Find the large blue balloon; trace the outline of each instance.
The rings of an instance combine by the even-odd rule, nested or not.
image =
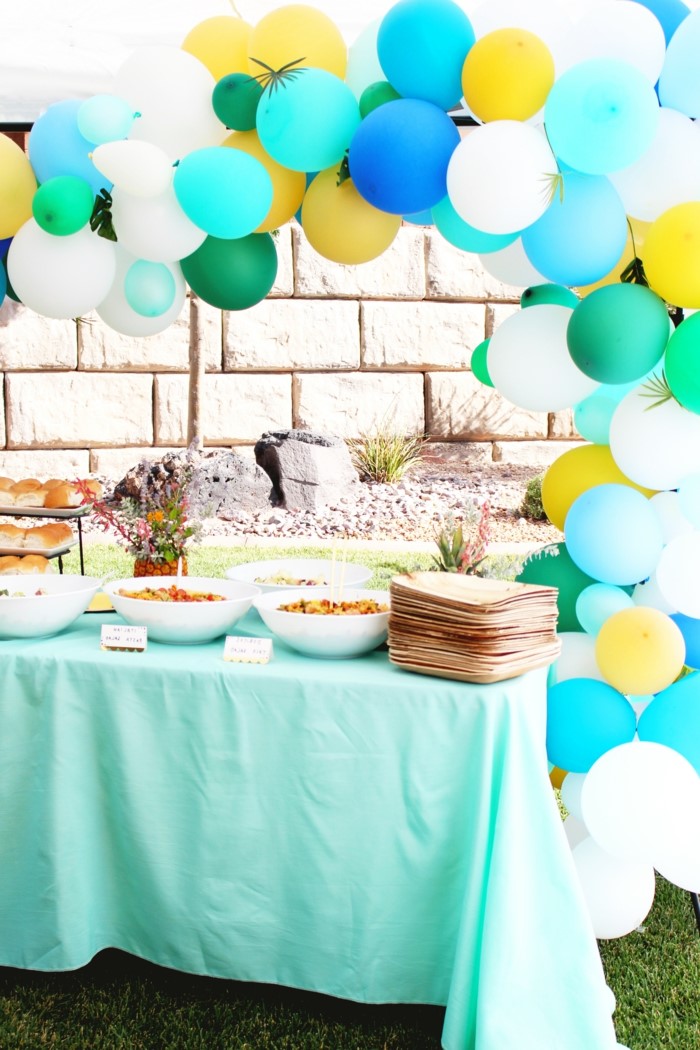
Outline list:
[[[613,747],[633,741],[637,717],[626,697],[608,684],[591,678],[572,678],[551,686],[547,698],[547,757],[554,765],[569,772],[586,773],[597,759]]]
[[[674,620],[681,631],[686,645],[686,651],[685,662],[687,666],[696,669],[700,669],[700,619],[690,617],[680,613],[673,613],[670,618]]]
[[[461,8],[450,0],[402,0],[388,10],[380,25],[377,37],[377,55],[387,80],[402,97],[425,99],[445,110],[451,109],[459,103],[462,96],[461,74],[466,56],[475,41],[475,34],[468,17]]]
[[[350,145],[349,166],[355,187],[366,200],[380,210],[399,215],[413,214],[433,207],[447,195],[446,175],[450,158],[460,140],[459,133],[451,119],[438,107],[424,100],[403,98],[385,104],[370,112],[356,130]]]
[[[432,216],[436,227],[445,239],[450,243],[461,250],[477,254],[485,254],[499,250],[514,242],[519,237],[519,231],[508,234],[493,234],[479,230],[467,223],[456,211],[448,195],[447,196],[432,208]]]
[[[174,191],[182,209],[191,221],[211,236],[224,239],[244,237],[252,233],[264,220],[271,206],[273,194],[272,181],[267,171],[260,161],[241,150],[224,146],[214,146],[193,151],[186,155],[175,170],[173,182]]]
[[[698,62],[698,55],[700,51],[700,10],[694,10],[680,25],[668,46],[658,86],[660,100],[664,106],[678,110],[692,118],[700,117],[700,68]]]
[[[51,104],[34,124],[29,136],[29,158],[39,184],[59,175],[74,175],[86,181],[96,194],[101,188],[111,189],[112,184],[95,168],[90,157],[94,144],[85,139],[78,129],[78,113],[83,103],[81,99],[71,99]]]
[[[536,270],[550,281],[567,286],[583,286],[593,283],[607,275],[620,259],[627,239],[627,219],[624,206],[612,183],[606,177],[567,172],[563,176],[563,194],[555,193],[552,201],[542,216],[522,233],[522,244],[528,258]]]
[[[573,66],[558,78],[550,92],[545,105],[545,124],[549,143],[558,159],[577,171],[592,174],[606,174],[630,166],[644,154],[653,141],[658,121],[659,110],[658,99],[650,82],[640,70],[626,62],[609,59],[590,59]]]
[[[571,505],[564,523],[566,546],[573,561],[581,570],[600,582],[624,586],[639,583],[648,578],[656,567],[663,548],[663,534],[659,518],[647,498],[640,492],[627,485],[611,483],[592,487],[581,494]]]
[[[660,23],[663,29],[667,46],[681,22],[691,13],[689,7],[680,0],[633,0],[652,12]]]
[[[645,709],[639,720],[638,732],[640,740],[663,744],[674,749],[684,756],[700,774],[700,672],[695,672],[675,682],[659,693]]]

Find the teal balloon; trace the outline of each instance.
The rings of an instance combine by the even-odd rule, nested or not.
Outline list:
[[[582,372],[602,383],[611,384],[624,384],[639,380],[658,364],[664,353],[670,334],[668,312],[664,301],[650,289],[640,284],[622,283],[602,287],[589,294],[574,309],[567,327],[567,345],[571,358]]]
[[[640,717],[638,727],[639,739],[665,745],[677,751],[687,759],[700,775],[700,672],[696,671],[685,676],[658,693]]]
[[[7,290],[7,277],[4,262],[0,261],[0,306],[5,298]]]
[[[174,302],[176,291],[176,283],[173,275],[167,264],[138,260],[129,267],[125,277],[124,292],[127,302],[136,313],[146,317],[157,317],[167,312]]]
[[[401,96],[428,101],[444,110],[449,110],[458,105],[462,97],[462,71],[467,54],[475,42],[475,34],[471,22],[461,7],[449,0],[402,0],[390,8],[381,21],[377,36],[377,54],[386,78]]]
[[[528,287],[521,295],[520,304],[522,309],[536,305],[547,304],[559,305],[574,308],[578,306],[580,301],[577,295],[569,288],[559,285],[550,283]]]
[[[240,131],[254,130],[256,124],[256,116],[258,104],[264,90],[255,78],[243,73],[232,73],[218,81],[212,94],[212,105],[217,118],[228,128]]]
[[[684,319],[673,333],[666,348],[665,365],[666,379],[673,394],[683,407],[700,415],[700,313],[694,313]]]
[[[243,237],[253,232],[264,220],[272,204],[273,188],[270,176],[260,161],[240,150],[223,146],[215,146],[192,151],[183,158],[175,170],[173,185],[175,194],[184,212],[192,222],[212,236],[226,239]]]
[[[369,85],[362,93],[360,97],[359,104],[360,114],[362,118],[379,106],[387,102],[395,100],[401,97],[397,91],[386,81],[378,81]]]
[[[549,687],[547,697],[547,759],[558,767],[574,773],[587,773],[595,761],[612,748],[633,741],[636,729],[636,716],[633,708],[624,695],[605,682],[589,678],[571,678]]]
[[[341,161],[361,120],[358,102],[348,85],[328,71],[318,68],[306,68],[297,71],[281,88],[266,89],[258,105],[256,121],[259,138],[264,148],[279,164],[296,171],[320,171]]]
[[[77,232],[88,223],[92,214],[94,203],[94,196],[90,186],[86,181],[75,176],[67,175],[53,177],[40,186],[36,192],[32,201],[32,210],[34,218],[39,226],[47,232],[56,236],[66,236]]]
[[[601,175],[628,167],[645,153],[653,141],[658,123],[659,105],[653,86],[642,72],[630,63],[609,58],[595,58],[578,63],[567,70],[556,80],[546,100],[544,113],[547,138],[557,158],[567,166],[583,173]]]
[[[136,116],[133,106],[121,97],[108,94],[100,94],[85,100],[77,111],[77,121],[78,129],[85,139],[97,145],[128,137]]]
[[[528,258],[536,270],[551,282],[571,287],[579,287],[596,282],[609,273],[621,257],[627,238],[627,219],[622,201],[609,180],[603,176],[588,175],[575,172],[566,172],[563,176],[563,197],[556,193],[543,215],[522,233],[522,244]]]
[[[609,445],[610,437],[610,427],[613,415],[619,404],[618,399],[606,393],[606,388],[601,386],[598,390],[584,399],[575,406],[573,414],[575,428],[580,436],[591,443],[599,445]]]
[[[573,561],[564,543],[560,543],[547,546],[529,556],[517,577],[519,582],[556,587],[558,591],[557,603],[558,609],[558,632],[580,632],[582,628],[576,614],[576,602],[582,590],[596,581],[577,566]]]
[[[53,177],[64,175],[72,175],[84,179],[95,195],[101,188],[111,189],[112,184],[95,168],[90,157],[94,144],[82,135],[78,126],[78,113],[84,102],[76,98],[51,104],[36,120],[30,133],[28,150],[30,162],[39,183],[43,184]]]
[[[223,239],[208,237],[196,251],[181,261],[182,273],[190,287],[201,299],[220,309],[233,311],[247,309],[264,299],[273,286],[277,271],[277,256],[274,241],[270,234],[251,234],[241,239]]]
[[[472,353],[470,364],[472,372],[474,375],[482,384],[493,388],[494,384],[488,372],[487,359],[487,353],[490,340],[486,339],[477,346]]]
[[[479,230],[464,221],[456,211],[449,197],[446,196],[432,208],[433,220],[437,229],[448,242],[461,250],[477,254],[485,254],[499,250],[514,242],[520,236],[519,231],[507,234],[493,234]]]
[[[606,620],[612,615],[617,612],[635,605],[627,590],[615,586],[599,583],[594,583],[585,588],[579,595],[576,604],[576,615],[584,631],[592,635],[596,635]]]
[[[424,226],[433,226],[432,211],[431,209],[426,209],[422,211],[414,213],[410,213],[403,216],[403,220],[411,225]]]

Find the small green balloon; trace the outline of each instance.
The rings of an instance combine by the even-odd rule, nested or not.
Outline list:
[[[520,302],[522,309],[532,306],[546,304],[560,305],[574,308],[581,302],[575,293],[565,286],[549,283],[533,286],[524,290]]]
[[[672,334],[666,349],[665,368],[667,382],[675,398],[689,411],[700,414],[700,313],[694,313],[684,319]]]
[[[359,101],[360,114],[363,119],[371,112],[378,107],[388,102],[401,98],[398,92],[386,81],[376,81],[364,89]]]
[[[243,73],[233,73],[222,78],[215,86],[212,97],[212,106],[217,117],[226,127],[239,131],[253,130],[256,125],[256,115],[258,103],[263,92],[263,88],[255,78]]]
[[[235,239],[224,239],[208,236],[196,251],[181,261],[182,272],[191,289],[203,300],[220,309],[229,310],[241,310],[249,308],[264,299],[274,284],[277,271],[277,254],[273,238],[269,233],[251,235]]]
[[[482,384],[491,387],[495,387],[488,372],[487,359],[487,353],[490,340],[486,339],[476,347],[472,353],[471,360],[471,369],[473,374]]]
[[[576,602],[581,592],[588,586],[597,582],[574,564],[564,542],[547,546],[529,556],[516,579],[519,582],[549,586],[558,588],[557,604],[558,608],[558,618],[557,631],[562,632],[579,632],[583,630],[576,614]]]
[[[567,328],[567,344],[571,358],[584,374],[604,384],[621,384],[633,382],[646,376],[660,360],[669,340],[670,328],[667,308],[662,299],[647,287],[637,284],[621,283],[601,287],[592,292],[575,307]]]
[[[47,180],[37,189],[32,202],[32,211],[37,224],[45,231],[56,236],[66,236],[77,232],[85,226],[92,214],[94,203],[94,196],[90,185],[84,180],[76,176],[62,175]]]

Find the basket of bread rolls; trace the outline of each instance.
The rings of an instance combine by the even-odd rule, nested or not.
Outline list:
[[[0,523],[0,550],[20,554],[24,551],[39,554],[45,551],[59,552],[66,549],[76,542],[72,528],[66,522],[51,522],[43,525],[32,527],[23,527],[10,523]]]
[[[67,510],[81,507],[85,502],[83,494],[75,482],[71,482],[64,479],[51,478],[43,482],[35,478],[29,478],[16,481],[7,477],[0,477],[0,511],[4,508],[16,511],[25,508],[55,510]],[[81,484],[93,494],[95,499],[99,499],[103,493],[103,488],[100,482],[95,479],[82,479]]]

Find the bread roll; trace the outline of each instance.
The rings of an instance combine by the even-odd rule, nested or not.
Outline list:
[[[67,484],[66,479],[51,478],[43,482],[42,487],[47,490],[52,489],[60,485]]]
[[[11,524],[0,524],[0,546],[7,547],[18,548],[24,546],[25,529]]]
[[[14,480],[9,478],[0,476],[0,490],[5,490],[11,488],[15,484]]]
[[[75,508],[82,505],[83,497],[75,485],[65,482],[50,489],[46,494],[44,503],[44,507],[48,509]]]
[[[86,478],[88,479],[81,479],[82,484],[89,489],[95,499],[101,499],[103,495],[103,485],[96,479]]]
[[[15,575],[19,573],[19,568],[22,558],[15,556],[4,556],[0,558],[0,575]]]
[[[28,507],[43,508],[47,491],[42,488],[18,493],[14,493],[14,501],[13,505],[17,507]]]
[[[17,498],[15,494],[8,489],[0,489],[0,506],[9,507],[14,507]]]
[[[10,491],[17,493],[29,491],[41,488],[42,486],[40,480],[33,478],[24,479],[15,483],[11,487]]]
[[[67,523],[57,522],[27,529],[25,533],[23,547],[29,549],[51,549],[65,545],[73,539],[73,531]]]
[[[18,559],[20,564],[18,570],[20,574],[45,574],[55,571],[50,561],[42,555],[26,555]]]

